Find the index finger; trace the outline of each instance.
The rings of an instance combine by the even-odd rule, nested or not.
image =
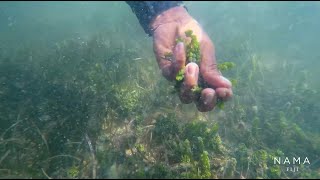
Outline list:
[[[163,75],[169,80],[175,80],[175,76],[179,71],[181,69],[185,66],[186,58],[184,44],[181,42],[176,45],[174,44],[176,43],[174,33],[171,34],[164,30],[160,28],[159,28],[155,31],[157,31],[154,35],[154,52],[156,56],[159,67],[162,71]],[[167,56],[170,54],[170,57]]]

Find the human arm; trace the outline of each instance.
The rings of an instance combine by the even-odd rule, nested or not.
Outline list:
[[[217,67],[214,44],[200,25],[188,12],[185,7],[181,6],[183,2],[178,2],[168,5],[167,2],[149,2],[151,1],[140,4],[136,4],[132,3],[131,7],[137,16],[146,33],[153,37],[154,52],[160,69],[162,70],[162,74],[170,81],[174,81],[177,74],[181,69],[185,67],[184,81],[181,88],[179,97],[183,103],[188,103],[195,102],[199,111],[209,111],[213,109],[217,102],[217,99],[228,100],[232,95],[232,86],[230,81],[223,77]],[[196,36],[200,44],[200,61],[199,66],[195,63],[189,63],[186,58],[185,45],[181,43],[176,44],[176,38],[181,37],[188,39],[184,33],[188,30],[192,30],[194,35]],[[204,80],[210,86],[201,90],[200,98],[196,98],[193,94],[192,88],[198,85],[199,74],[201,74]],[[171,52],[173,53],[173,60],[166,59],[166,53]],[[163,8],[156,8],[159,6]]]

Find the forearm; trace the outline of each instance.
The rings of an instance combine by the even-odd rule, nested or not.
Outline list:
[[[181,1],[126,1],[126,2],[131,8],[133,12],[134,12],[138,19],[140,24],[146,33],[150,36],[152,36],[152,28],[150,27],[150,23],[160,14],[165,11],[173,7],[181,6],[184,3]]]

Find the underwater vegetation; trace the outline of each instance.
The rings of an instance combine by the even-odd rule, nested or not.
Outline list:
[[[130,48],[109,41],[104,34],[86,39],[69,39],[56,44],[55,48],[49,49],[38,47],[23,47],[14,53],[0,53],[0,110],[0,178],[164,178],[199,178],[203,179],[220,178],[318,178],[320,165],[318,160],[320,155],[319,112],[320,106],[314,102],[320,95],[308,85],[306,73],[301,72],[301,78],[289,83],[282,84],[281,88],[274,88],[272,79],[266,78],[277,72],[293,76],[298,67],[288,66],[277,66],[269,70],[263,65],[259,56],[251,50],[249,45],[243,40],[226,42],[216,45],[224,49],[218,51],[218,67],[234,85],[234,98],[223,107],[207,113],[200,113],[191,105],[181,104],[178,98],[170,93],[172,89],[169,83],[156,70],[154,59],[141,53],[142,48]],[[299,172],[288,172],[285,165],[274,165],[273,157],[295,156],[308,157],[311,164],[299,165]],[[189,52],[188,58],[200,58],[195,43]],[[144,58],[143,61],[129,61],[137,58]]]

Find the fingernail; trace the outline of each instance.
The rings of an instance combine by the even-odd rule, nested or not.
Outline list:
[[[183,42],[179,42],[178,44],[177,42],[177,46],[183,47],[184,46]]]
[[[196,67],[190,64],[189,63],[188,70],[188,74],[192,76],[195,74]]]
[[[206,105],[212,102],[213,100],[213,94],[210,93],[210,94],[205,95],[204,102],[203,100],[204,105]]]
[[[180,42],[176,45],[175,50],[177,51],[181,51],[183,47],[184,46],[182,42]]]
[[[226,78],[222,76],[220,76],[227,84],[231,86],[231,82]]]
[[[220,95],[222,98],[225,98],[227,94],[227,92],[226,91],[222,91]]]

